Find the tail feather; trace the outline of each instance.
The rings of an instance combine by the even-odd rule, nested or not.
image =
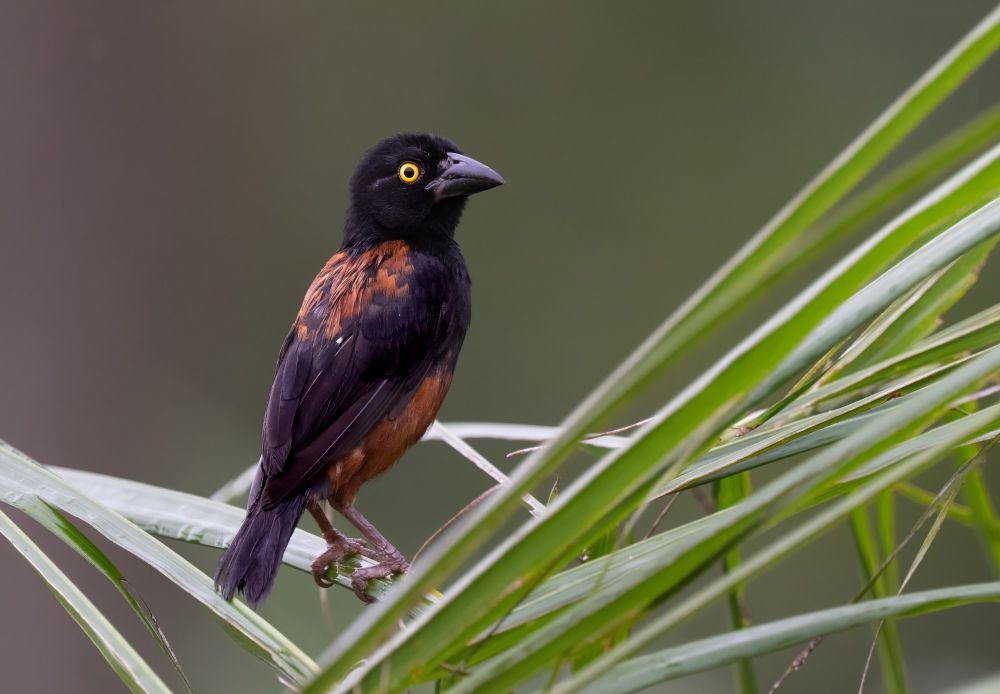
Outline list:
[[[265,510],[261,504],[250,510],[241,527],[221,559],[214,576],[215,586],[226,600],[230,600],[238,592],[242,593],[248,603],[255,608],[262,602],[272,588],[286,548],[305,507],[306,500],[304,496],[299,496]]]

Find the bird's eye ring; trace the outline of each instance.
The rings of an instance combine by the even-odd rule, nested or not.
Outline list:
[[[415,163],[407,161],[400,166],[398,170],[398,176],[401,181],[407,184],[411,184],[417,181],[421,174],[420,167]]]

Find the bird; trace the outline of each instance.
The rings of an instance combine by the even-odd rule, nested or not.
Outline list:
[[[350,554],[361,554],[378,562],[352,571],[351,586],[357,597],[369,603],[368,581],[407,572],[407,559],[354,506],[361,485],[389,469],[433,422],[453,380],[454,369],[471,319],[471,285],[467,266],[454,235],[469,196],[504,184],[504,178],[490,167],[464,154],[452,140],[425,133],[401,133],[380,141],[364,155],[351,178],[342,245],[313,279],[280,352],[264,415],[261,458],[249,494],[245,519],[221,559],[214,576],[216,588],[227,601],[239,593],[256,609],[271,590],[290,538],[306,509],[315,518],[327,547],[311,564],[313,578],[322,588],[332,585],[325,577],[329,566]],[[350,538],[333,527],[321,504],[324,500],[360,532],[361,538]]]

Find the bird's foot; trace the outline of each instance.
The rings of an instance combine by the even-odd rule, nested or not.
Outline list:
[[[325,577],[330,566],[351,553],[371,557],[371,551],[362,539],[350,538],[341,535],[328,544],[327,549],[315,558],[311,564],[311,570],[315,583],[322,588],[328,588],[334,584]]]
[[[351,575],[351,582],[353,590],[359,599],[366,603],[374,602],[374,598],[367,594],[368,582],[375,579],[383,579],[394,575],[407,573],[410,565],[399,552],[395,551],[387,554],[380,563],[372,566],[356,569]]]

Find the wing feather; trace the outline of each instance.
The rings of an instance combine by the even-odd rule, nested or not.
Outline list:
[[[373,273],[342,266],[337,273],[320,274],[307,296],[303,308],[282,349],[268,403],[264,425],[261,490],[265,507],[270,507],[325,482],[324,468],[332,461],[358,445],[377,424],[405,406],[428,373],[458,351],[465,329],[461,316],[445,309],[456,301],[445,281],[425,281],[415,274],[429,268],[408,266],[411,277],[397,277],[392,287],[382,291]],[[362,278],[345,293],[343,272]],[[338,333],[331,336],[325,326],[337,325]],[[443,268],[431,268],[439,274]]]

